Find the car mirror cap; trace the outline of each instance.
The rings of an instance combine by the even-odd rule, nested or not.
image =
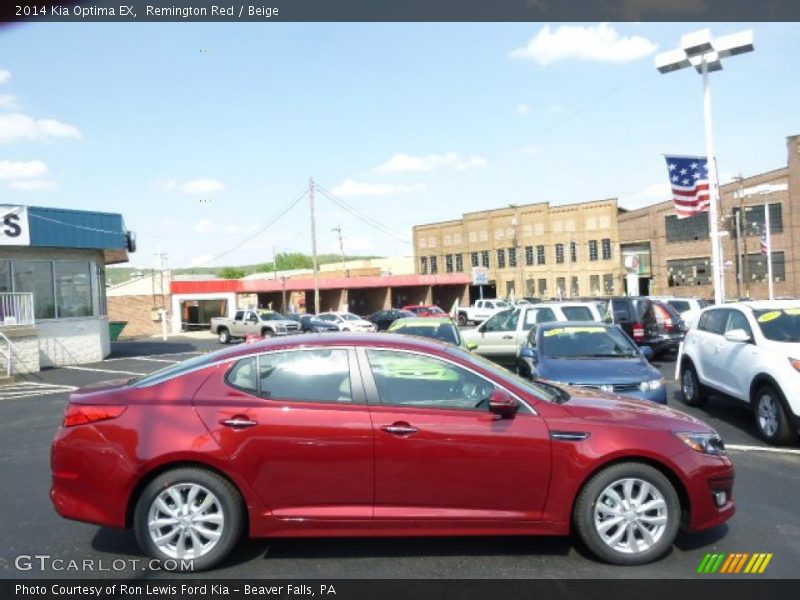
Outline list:
[[[751,341],[751,337],[745,330],[741,329],[733,329],[725,332],[724,337],[727,341],[735,343],[746,343]]]
[[[498,389],[493,391],[489,399],[489,412],[498,416],[502,419],[513,418],[519,408],[519,404],[507,391]]]
[[[465,344],[465,348],[469,351],[473,351],[477,349],[478,348],[478,344],[474,342],[468,342]]]

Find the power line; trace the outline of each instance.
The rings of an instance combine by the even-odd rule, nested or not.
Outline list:
[[[343,200],[335,196],[323,187],[317,184],[317,188],[319,192],[335,204],[371,227],[393,238],[406,244],[413,245],[410,241],[401,234],[391,229],[347,203]]]
[[[266,223],[251,234],[247,236],[231,248],[200,264],[192,266],[191,268],[200,268],[205,267],[218,260],[234,252],[259,235],[282,218],[286,214],[304,198],[309,191],[306,189],[290,201],[287,206]]]

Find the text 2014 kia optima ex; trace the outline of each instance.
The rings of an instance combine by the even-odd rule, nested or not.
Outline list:
[[[453,345],[393,334],[309,334],[244,345],[201,356],[119,386],[80,390],[73,394],[52,448],[52,501],[61,516],[111,527],[132,528],[142,548],[156,559],[193,559],[193,569],[209,568],[227,556],[243,533],[255,537],[497,535],[568,535],[574,532],[597,557],[610,563],[630,565],[656,560],[669,549],[679,529],[695,531],[717,526],[735,514],[731,491],[735,471],[719,436],[704,423],[666,407],[596,391],[532,383]]]

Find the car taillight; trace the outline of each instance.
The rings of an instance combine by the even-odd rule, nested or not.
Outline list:
[[[123,414],[127,407],[123,405],[93,405],[71,404],[66,408],[63,424],[64,427],[70,427],[102,421],[116,418]]]
[[[645,337],[645,331],[643,323],[634,323],[632,329],[633,337],[635,341],[643,341]]]

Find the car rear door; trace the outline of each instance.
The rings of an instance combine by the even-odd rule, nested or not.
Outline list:
[[[515,521],[537,520],[540,516],[547,497],[551,466],[549,431],[542,419],[524,406],[513,419],[498,419],[488,411],[485,402],[478,406],[496,387],[491,381],[463,367],[442,359],[411,352],[385,349],[363,349],[358,354],[375,430],[375,519],[397,521],[400,527],[410,527],[419,531],[443,529],[460,525],[466,528],[510,525]]]
[[[721,389],[727,384],[723,381],[731,376],[721,371],[721,363],[718,354],[722,351],[724,340],[723,336],[729,313],[728,309],[722,308],[715,308],[702,313],[698,326],[689,338],[687,352],[692,358],[701,381],[717,389]]]
[[[201,386],[193,400],[196,411],[239,475],[250,483],[276,519],[306,519],[313,528],[315,520],[371,519],[374,494],[374,433],[352,351],[345,348],[306,348],[245,357],[222,367]]]

